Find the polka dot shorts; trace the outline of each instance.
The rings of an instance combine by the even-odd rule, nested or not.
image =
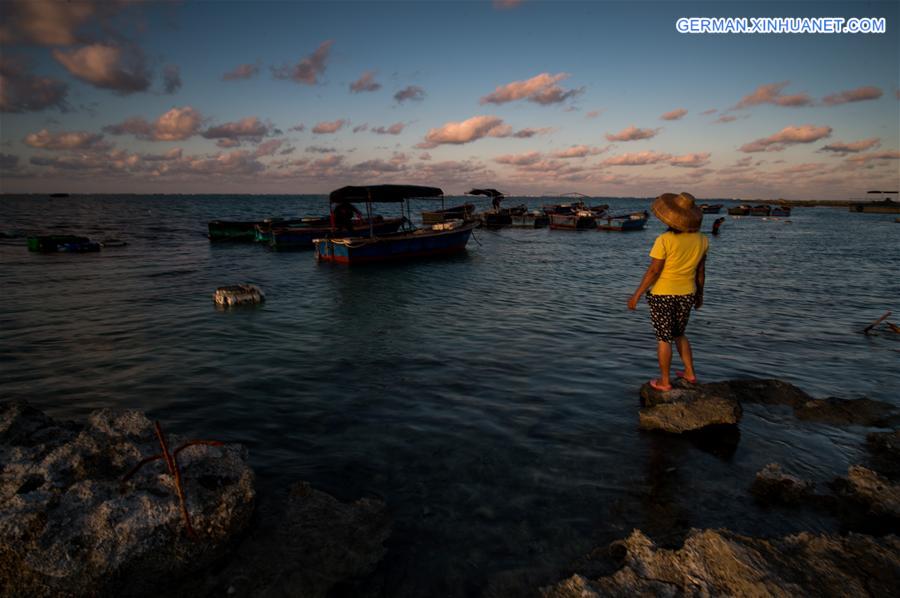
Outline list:
[[[690,315],[690,311],[694,304],[694,294],[682,295],[655,295],[648,291],[646,296],[650,311],[651,321],[655,329],[657,341],[670,342],[679,337],[684,335]]]

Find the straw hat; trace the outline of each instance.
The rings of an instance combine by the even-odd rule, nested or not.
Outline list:
[[[654,200],[651,209],[659,220],[671,227],[682,232],[693,232],[699,230],[702,221],[703,213],[701,209],[695,205],[693,196],[685,191],[677,195],[670,193],[664,193]]]

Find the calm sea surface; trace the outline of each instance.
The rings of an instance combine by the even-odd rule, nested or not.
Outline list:
[[[211,244],[206,237],[206,221],[322,213],[327,203],[319,196],[208,196],[0,197],[0,288],[0,398],[27,400],[58,418],[78,418],[99,407],[142,408],[173,432],[247,444],[263,496],[302,478],[344,500],[373,495],[385,499],[395,522],[387,556],[377,574],[388,595],[474,596],[514,585],[551,583],[589,549],[641,528],[664,543],[690,527],[724,527],[759,535],[838,528],[828,517],[789,510],[763,510],[754,505],[747,491],[756,471],[773,460],[802,477],[823,482],[864,459],[864,427],[840,428],[796,421],[787,409],[748,405],[735,448],[638,432],[638,388],[656,373],[654,337],[644,302],[632,313],[625,306],[647,263],[649,248],[664,226],[653,218],[645,231],[628,234],[539,230],[476,231],[464,257],[384,266],[350,267],[316,263],[312,251],[277,253],[255,244]],[[900,226],[893,215],[851,214],[844,209],[796,208],[790,221],[729,217],[719,238],[711,238],[705,306],[693,314],[689,330],[700,378],[779,377],[817,396],[864,396],[900,405],[900,340],[897,335],[863,336],[857,331],[890,308],[900,321]],[[28,253],[23,235],[40,231],[120,238],[129,246],[83,255]],[[261,308],[217,312],[210,297],[217,286],[241,282],[258,284],[269,299]],[[645,209],[648,201],[608,199],[614,210]]]

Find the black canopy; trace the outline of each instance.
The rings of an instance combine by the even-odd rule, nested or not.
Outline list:
[[[413,198],[428,198],[443,197],[443,192],[440,188],[411,185],[396,185],[387,184],[383,185],[359,186],[345,186],[330,193],[330,202],[337,203],[346,201],[353,202],[399,202]]]
[[[490,188],[488,189],[473,189],[467,193],[473,195],[482,195],[487,196],[492,198],[497,197],[503,197],[503,193],[495,189]]]

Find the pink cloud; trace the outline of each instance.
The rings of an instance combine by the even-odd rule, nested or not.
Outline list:
[[[673,157],[669,154],[663,153],[659,153],[652,151],[644,151],[635,153],[628,153],[606,159],[603,164],[609,166],[637,166],[653,164],[669,161]]]
[[[253,64],[247,63],[236,66],[233,70],[227,72],[222,75],[222,80],[229,81],[249,79],[256,76],[259,72],[260,68],[258,64]]]
[[[292,66],[287,65],[272,69],[273,77],[284,80],[289,79],[299,83],[303,83],[309,85],[314,85],[318,82],[318,78],[323,75],[326,69],[326,64],[333,40],[328,40],[321,43],[319,47],[309,56],[304,58],[298,63]]]
[[[716,109],[709,109],[699,113],[702,115],[706,116],[714,114],[719,111]]]
[[[406,101],[421,101],[426,96],[425,90],[418,86],[411,85],[394,93],[394,99],[399,103]]]
[[[660,116],[661,119],[669,121],[678,120],[684,117],[688,112],[686,109],[680,108],[667,112]]]
[[[404,129],[406,125],[402,122],[398,122],[393,124],[388,127],[381,126],[372,128],[371,131],[374,133],[382,135],[399,135]]]
[[[770,104],[787,107],[809,106],[813,104],[813,100],[805,93],[789,95],[782,95],[782,90],[790,83],[787,81],[775,83],[760,86],[752,93],[745,96],[733,109],[743,109],[753,106],[763,104]]]
[[[5,2],[1,13],[4,22],[0,26],[0,43],[10,44],[22,41],[51,46],[69,46],[78,42],[77,31],[97,10],[97,4],[89,1],[65,2],[22,1],[24,2]]]
[[[679,156],[673,156],[669,162],[671,166],[690,168],[697,168],[705,166],[709,163],[709,159],[711,155],[709,152],[703,152],[701,153],[691,153]]]
[[[756,140],[740,147],[739,151],[747,153],[766,151],[782,151],[789,145],[814,142],[831,135],[832,128],[827,126],[802,125],[803,126],[789,126],[768,137]]]
[[[615,134],[606,133],[606,139],[612,142],[620,141],[621,142],[648,139],[657,135],[660,129],[641,129],[632,125]]]
[[[28,134],[22,141],[32,147],[50,150],[101,149],[110,149],[110,144],[103,142],[103,135],[81,131],[71,132],[50,133],[46,128],[34,133]]]
[[[239,147],[241,144],[240,140],[231,138],[221,138],[216,141],[216,146],[224,149],[228,149],[232,148]]]
[[[131,134],[141,139],[153,141],[174,141],[186,139],[197,134],[203,118],[200,112],[189,106],[181,108],[174,108],[163,114],[155,122],[149,122],[140,117],[132,117],[119,124],[107,126],[104,130],[115,135]]]
[[[738,117],[731,115],[723,115],[714,121],[713,120],[714,124],[723,124],[736,121]]]
[[[98,43],[86,46],[71,51],[53,50],[53,57],[74,76],[99,88],[110,89],[124,95],[145,90],[150,86],[150,77],[145,65],[145,60],[141,52],[135,47],[126,48],[121,46],[107,45]]]
[[[847,90],[837,93],[828,95],[823,98],[823,104],[827,106],[831,106],[854,102],[873,100],[882,97],[883,92],[880,88],[872,86],[865,86],[851,90]]]
[[[17,113],[32,111],[40,111],[49,108],[56,108],[63,112],[69,110],[66,101],[68,86],[63,82],[47,77],[34,76],[29,73],[23,61],[0,55],[0,112]]]
[[[371,92],[379,90],[382,86],[382,85],[374,80],[375,73],[372,71],[367,71],[362,74],[358,80],[350,84],[350,90],[352,93]]]
[[[554,130],[551,128],[524,128],[513,133],[511,137],[518,138],[529,138],[533,137],[537,135],[542,135],[547,134],[552,132]]]
[[[554,157],[563,159],[580,158],[599,154],[608,150],[610,148],[598,148],[585,145],[577,145],[553,153]]]
[[[219,144],[223,147],[233,147],[243,141],[251,141],[258,142],[270,132],[270,127],[262,122],[256,117],[246,117],[238,121],[226,123],[212,127],[203,132],[202,136],[207,139],[228,140],[227,144]]]
[[[585,116],[586,119],[594,119],[601,115],[602,110],[593,110],[588,112],[587,112]]]
[[[831,152],[842,156],[851,153],[858,153],[872,148],[877,146],[881,143],[879,138],[870,138],[848,143],[837,141],[822,147],[819,152]]]
[[[335,133],[346,125],[348,121],[344,119],[340,119],[333,121],[325,121],[317,123],[311,131],[315,134],[331,134]]]
[[[513,133],[512,127],[506,124],[498,117],[482,115],[473,117],[461,122],[449,122],[440,127],[431,129],[427,133],[424,142],[417,144],[418,149],[430,149],[443,144],[465,144],[486,137],[510,137]]]
[[[889,151],[875,152],[867,154],[861,154],[847,158],[848,162],[864,163],[875,160],[900,160],[900,151],[892,150]]]
[[[335,153],[337,150],[333,148],[318,146],[310,146],[305,149],[306,152],[313,153]]]
[[[480,104],[492,103],[501,104],[522,99],[545,105],[563,102],[583,92],[583,88],[566,90],[557,85],[558,82],[569,77],[568,73],[561,73],[554,75],[547,73],[542,73],[529,79],[521,81],[516,81],[497,87],[494,92],[485,96],[480,99]]]
[[[282,139],[272,139],[259,144],[254,153],[254,157],[261,157],[272,156],[281,148],[285,141]]]
[[[494,161],[501,164],[518,166],[531,165],[540,162],[543,158],[542,153],[535,151],[525,153],[502,155],[495,158]]]

